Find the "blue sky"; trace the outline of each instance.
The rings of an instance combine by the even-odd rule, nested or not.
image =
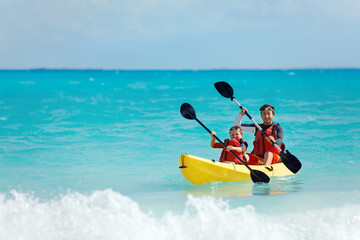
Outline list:
[[[204,0],[64,0],[0,0],[0,69],[57,68],[148,69],[260,69],[311,68],[345,68],[360,67],[360,0],[224,0],[220,1]]]

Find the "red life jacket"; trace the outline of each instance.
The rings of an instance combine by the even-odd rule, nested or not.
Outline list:
[[[254,146],[252,153],[257,155],[262,156],[268,151],[278,154],[280,153],[277,149],[277,148],[273,146],[270,142],[266,140],[265,136],[263,135],[261,131],[257,130],[255,134],[255,141],[253,142]],[[276,141],[277,137],[276,130],[278,124],[274,124],[264,131],[269,136],[273,136]],[[264,124],[259,124],[261,127],[262,129]],[[278,147],[281,148],[281,146]]]
[[[234,155],[229,152],[226,151],[226,149],[225,147],[222,151],[219,161],[222,162],[228,161],[230,162],[234,162],[238,164],[242,164],[242,162],[237,159]],[[247,143],[242,139],[237,138],[235,139],[226,139],[224,142],[226,146],[242,147],[240,146],[244,143],[247,147]],[[240,159],[244,161],[244,154],[236,151],[233,151]]]

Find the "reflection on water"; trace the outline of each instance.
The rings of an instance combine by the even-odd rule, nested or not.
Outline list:
[[[301,190],[303,182],[297,179],[293,176],[288,176],[286,177],[272,178],[268,184],[255,184],[251,181],[241,182],[227,182],[223,183],[221,182],[202,185],[189,185],[185,187],[185,192],[183,193],[190,194],[197,196],[204,196],[227,197],[242,197],[261,196],[265,196],[278,195],[288,193],[297,192]]]

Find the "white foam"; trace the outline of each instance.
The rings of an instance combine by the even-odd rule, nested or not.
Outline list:
[[[243,206],[231,208],[227,202],[219,198],[207,197],[196,197],[188,196],[184,212],[180,213],[169,212],[162,216],[144,212],[140,209],[138,204],[129,198],[111,190],[96,191],[89,195],[85,195],[78,193],[70,193],[57,199],[43,202],[33,196],[13,191],[11,197],[0,196],[0,239],[158,239],[270,239],[325,239],[329,240],[336,239],[355,239],[360,236],[360,205],[312,211],[282,214],[266,215],[258,213],[253,206]]]

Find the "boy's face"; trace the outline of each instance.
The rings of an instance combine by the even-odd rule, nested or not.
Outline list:
[[[232,139],[235,138],[242,138],[243,136],[243,134],[238,130],[235,129],[230,131],[230,136]]]

